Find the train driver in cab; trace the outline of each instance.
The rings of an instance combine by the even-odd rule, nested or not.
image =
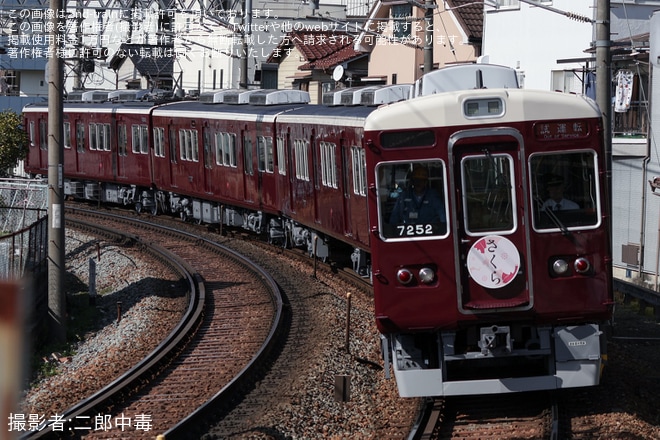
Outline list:
[[[429,173],[427,168],[421,165],[417,165],[413,168],[408,186],[398,197],[395,205],[391,214],[389,223],[393,225],[406,224],[431,224],[446,223],[445,209],[444,202],[440,195],[434,189],[429,186]]]
[[[573,210],[580,209],[578,204],[571,200],[564,198],[565,184],[563,177],[553,174],[546,176],[546,187],[549,198],[544,203],[540,211],[546,211]]]

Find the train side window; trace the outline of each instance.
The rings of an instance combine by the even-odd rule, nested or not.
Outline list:
[[[180,158],[185,161],[192,161],[197,162],[199,161],[198,142],[198,134],[197,130],[187,129],[182,129],[179,131],[180,153]]]
[[[270,173],[274,172],[273,152],[273,148],[272,137],[262,136],[257,136],[258,165],[258,170],[263,172],[264,171]]]
[[[322,141],[319,144],[322,184],[327,187],[336,188],[338,187],[337,182],[336,157],[336,144]]]
[[[132,125],[132,152],[136,154],[148,154],[148,129],[147,125]]]
[[[98,124],[99,128],[99,149],[105,151],[111,151],[110,142],[110,124]]]
[[[63,126],[64,148],[66,149],[70,149],[72,148],[71,137],[71,126],[70,122],[64,122]]]
[[[310,181],[309,171],[308,150],[309,142],[305,140],[301,139],[294,139],[295,164],[296,178],[300,180],[306,181]]]
[[[569,152],[563,151],[559,153],[539,153],[530,156],[529,163],[530,182],[531,188],[533,223],[535,230],[561,230],[598,227],[600,219],[599,188],[597,177],[599,173],[595,151],[583,151]]]
[[[357,195],[366,196],[367,185],[366,180],[366,157],[364,149],[356,146],[352,146],[351,149],[352,166],[353,184],[353,192]]]
[[[128,141],[127,132],[127,128],[125,124],[118,124],[117,129],[117,136],[118,156],[127,156],[127,145]]]
[[[376,168],[378,205],[379,211],[379,228],[384,239],[425,239],[446,237],[448,233],[447,221],[446,184],[446,174],[444,162],[436,160],[432,161],[419,161],[391,162],[379,164]]]
[[[164,133],[164,127],[153,127],[154,145],[154,153],[155,157],[165,157]]]

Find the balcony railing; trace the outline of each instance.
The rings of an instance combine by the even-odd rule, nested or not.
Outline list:
[[[633,101],[627,112],[619,113],[612,108],[612,129],[614,137],[646,137],[648,133],[648,126],[649,122],[648,113],[648,101]]]

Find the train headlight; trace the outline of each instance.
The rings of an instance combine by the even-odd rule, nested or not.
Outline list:
[[[435,274],[433,270],[431,268],[425,267],[419,270],[419,278],[421,282],[425,284],[429,284],[433,282],[435,278]]]
[[[564,260],[563,259],[559,259],[553,262],[552,268],[555,274],[559,276],[563,276],[567,274],[569,268],[569,264]]]
[[[574,263],[574,268],[577,273],[584,274],[590,271],[591,267],[591,265],[589,261],[585,258],[580,257],[582,258],[577,258]]]
[[[403,268],[397,271],[397,280],[402,284],[406,285],[410,283],[413,279],[413,275],[411,271],[407,269]]]

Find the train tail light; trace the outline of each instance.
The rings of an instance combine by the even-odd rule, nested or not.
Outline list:
[[[435,274],[433,270],[431,268],[425,267],[419,270],[419,278],[421,282],[425,284],[429,284],[433,282],[435,278]]]
[[[584,275],[589,274],[592,270],[592,266],[589,260],[583,257],[579,257],[574,260],[570,259],[558,258],[552,262],[551,271],[552,269],[552,275],[558,277],[565,277],[574,274]],[[571,268],[571,261],[572,263],[572,271]]]
[[[398,270],[396,275],[397,279],[401,284],[406,285],[410,283],[413,279],[413,275],[411,271],[407,269],[403,268],[402,268]]]
[[[577,258],[574,263],[574,268],[577,273],[581,274],[585,274],[589,272],[591,268],[591,266],[590,262],[586,259],[581,257],[582,258]]]

